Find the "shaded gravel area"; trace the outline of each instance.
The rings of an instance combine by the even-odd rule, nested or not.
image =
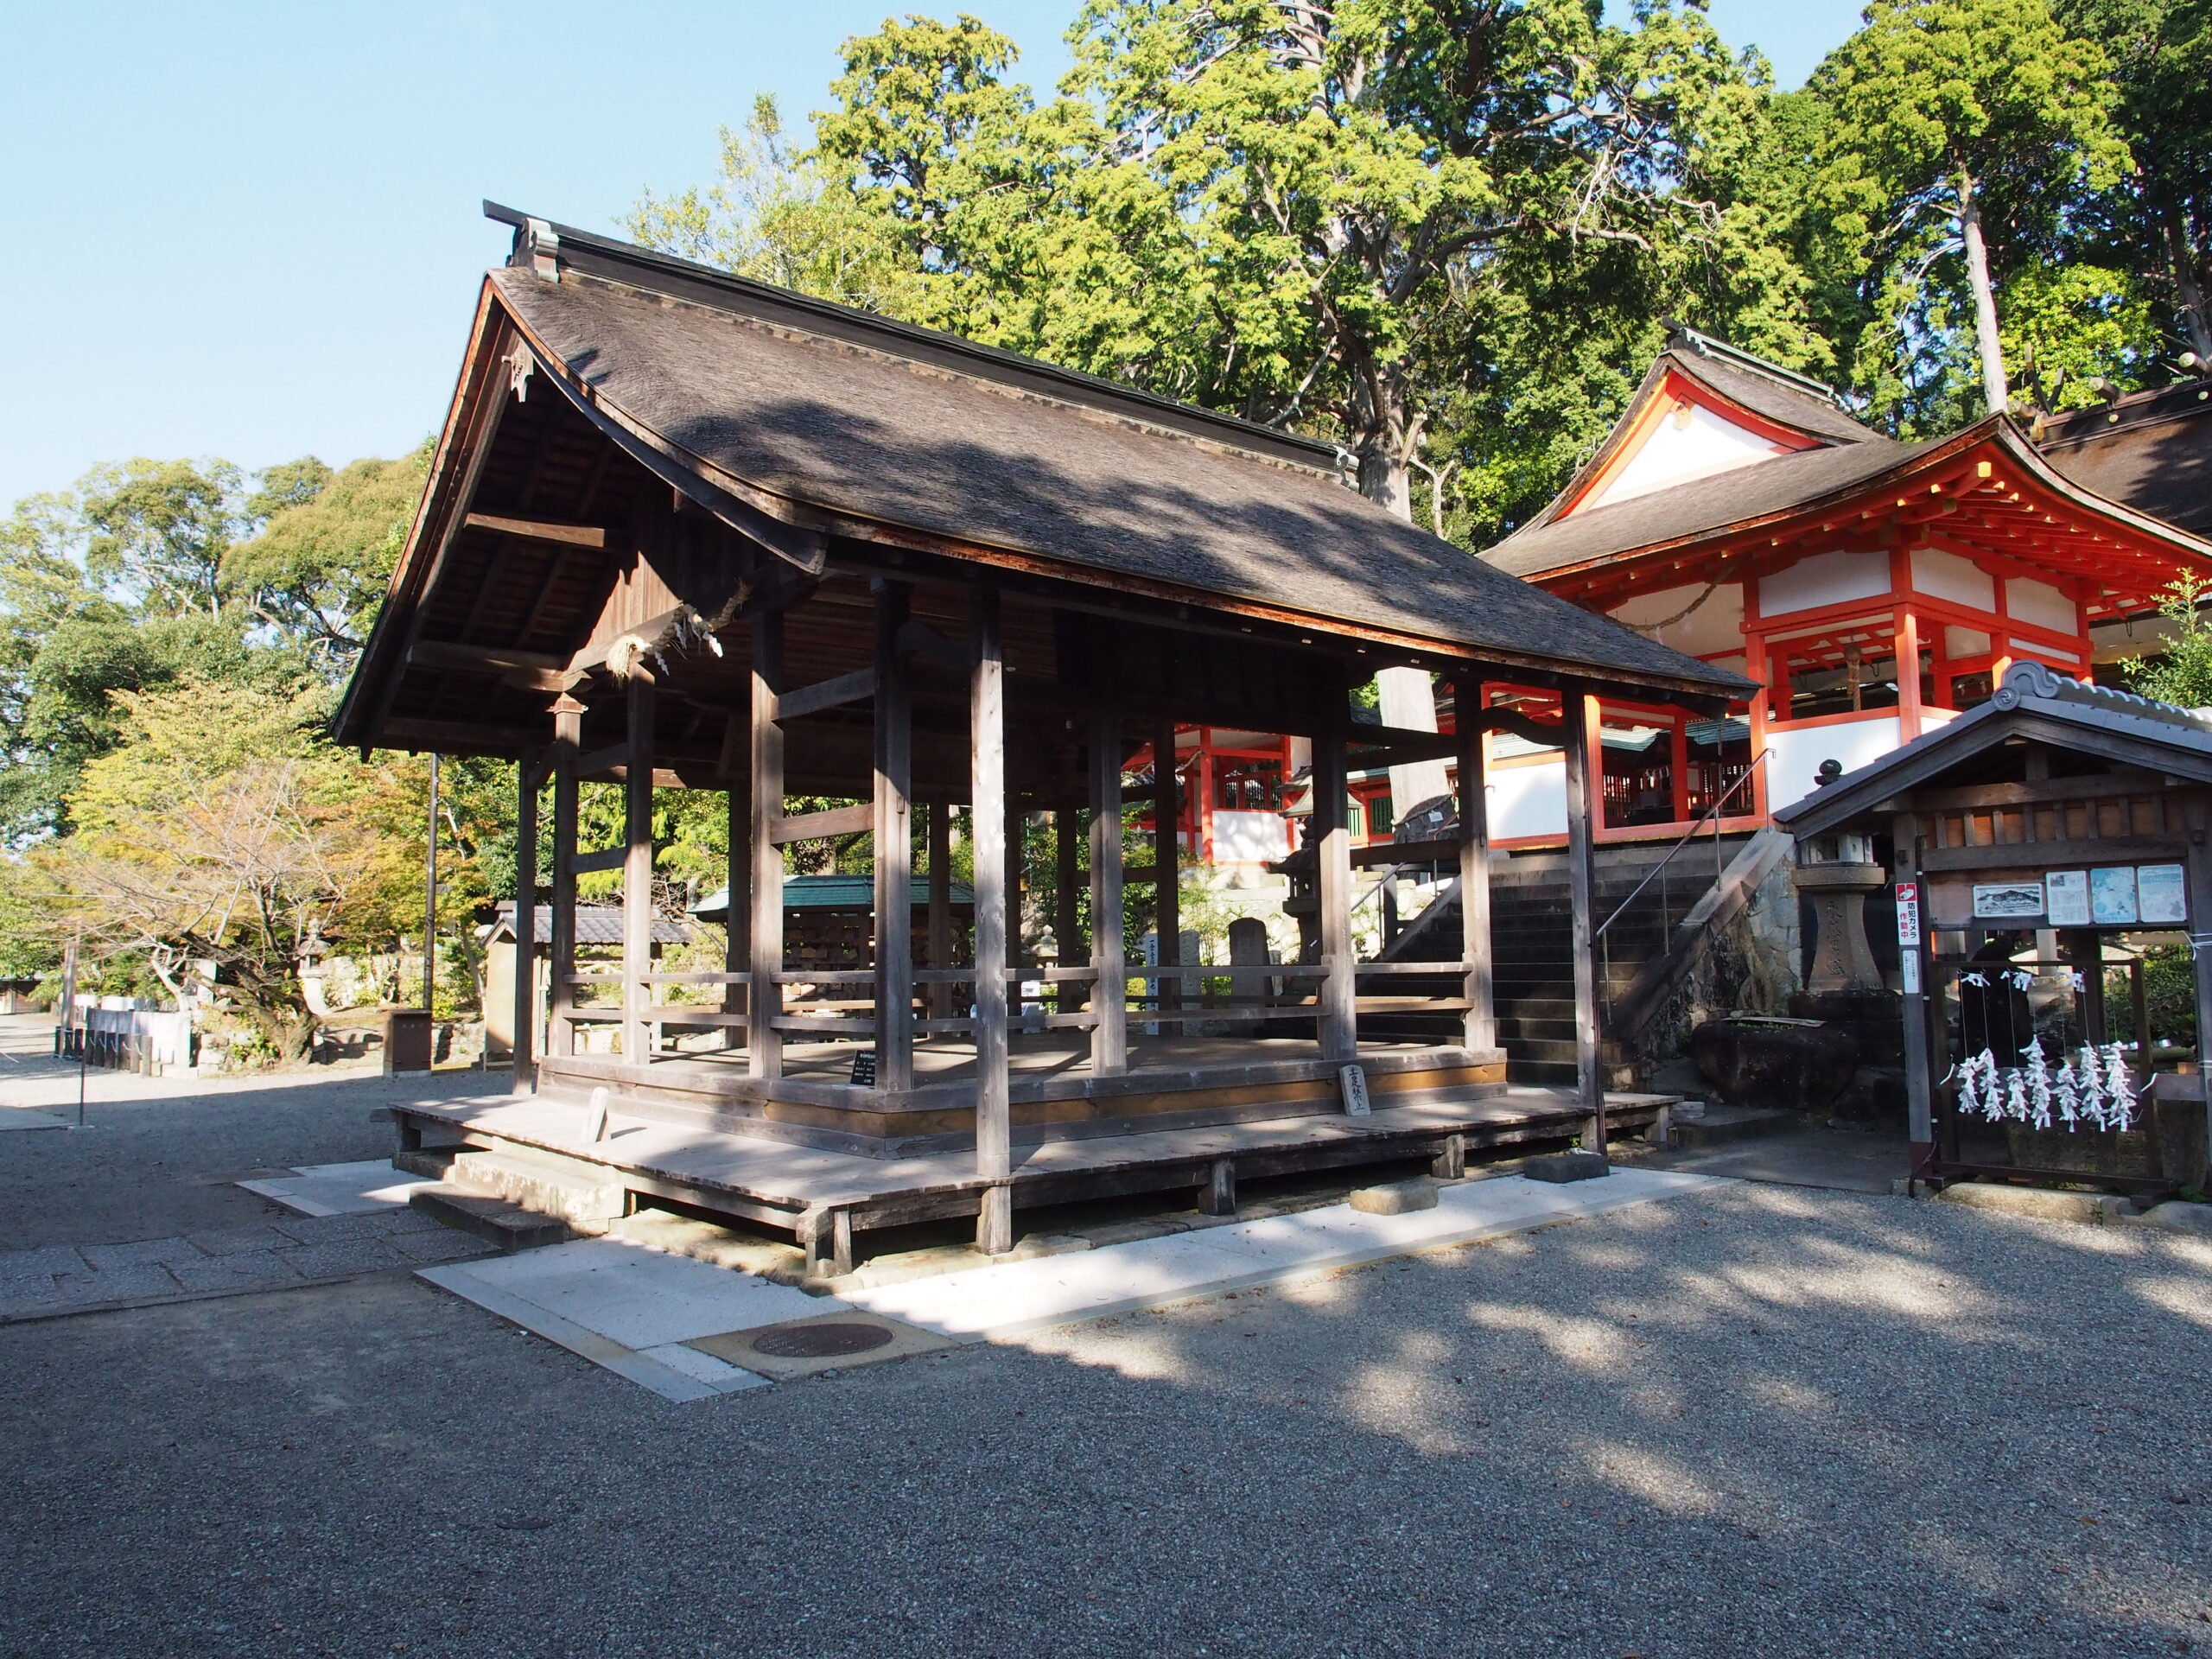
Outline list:
[[[1739,1185],[1505,1241],[1033,1338],[1026,1349],[964,1350],[678,1408],[404,1277],[3,1328],[0,1655],[1313,1655],[1831,1656],[2158,1654],[2212,1649],[2212,1245],[2139,1230],[2045,1224],[1900,1199]]]

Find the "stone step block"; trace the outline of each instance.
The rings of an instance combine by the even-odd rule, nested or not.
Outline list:
[[[582,1231],[604,1232],[607,1224],[625,1215],[628,1208],[628,1191],[618,1174],[601,1165],[537,1151],[496,1150],[464,1152],[456,1156],[445,1179],[448,1184],[570,1223]]]

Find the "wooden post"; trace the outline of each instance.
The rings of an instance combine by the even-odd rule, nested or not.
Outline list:
[[[429,757],[428,833],[426,849],[425,927],[423,944],[423,1009],[435,1026],[435,982],[437,925],[437,861],[440,783],[440,755],[434,750]]]
[[[1897,706],[1901,742],[1910,742],[1921,734],[1923,728],[1923,709],[1917,613],[1910,605],[1898,607],[1893,614],[1895,658],[1899,701]]]
[[[928,963],[932,969],[944,970],[954,966],[954,931],[951,908],[951,803],[943,798],[931,801],[927,806]],[[956,1005],[955,986],[938,982],[929,987],[928,1003],[931,1018],[952,1019]]]
[[[912,1086],[913,1000],[912,993],[911,785],[912,752],[911,700],[897,635],[907,620],[909,594],[906,584],[884,582],[877,590],[874,722],[874,1007],[877,1090],[903,1094]]]
[[[1460,955],[1465,966],[1462,995],[1470,1005],[1463,1019],[1463,1044],[1471,1050],[1491,1050],[1497,1042],[1491,952],[1490,857],[1485,763],[1486,737],[1478,722],[1481,711],[1480,680],[1469,677],[1455,683],[1457,769],[1460,831],[1459,880],[1462,921]]]
[[[1313,739],[1312,834],[1316,836],[1320,964],[1324,971],[1318,1000],[1317,1033],[1324,1059],[1351,1062],[1357,1056],[1357,993],[1351,912],[1350,830],[1347,820],[1346,739],[1344,711],[1335,713],[1329,730]]]
[[[554,870],[549,957],[549,992],[552,1010],[548,1018],[547,1045],[549,1054],[565,1057],[574,1053],[574,1021],[562,1011],[573,1005],[575,964],[575,878],[573,866],[578,831],[578,784],[576,763],[581,747],[581,720],[588,707],[565,693],[554,702],[555,740],[550,753],[554,783]]]
[[[782,1010],[782,990],[775,977],[782,969],[784,952],[784,852],[775,838],[784,804],[785,759],[783,730],[774,717],[776,696],[783,688],[783,616],[779,612],[764,611],[755,614],[753,629],[750,766],[752,796],[749,842],[753,866],[748,1040],[748,1072],[755,1078],[777,1078],[782,1075],[781,1033],[773,1023]]]
[[[1096,1018],[1090,1035],[1091,1071],[1095,1076],[1120,1075],[1127,1071],[1127,975],[1123,904],[1122,730],[1119,711],[1109,707],[1093,710],[1090,753],[1090,836],[1091,963],[1095,974],[1091,1004]]]
[[[1154,729],[1155,918],[1157,1006],[1161,1013],[1181,1009],[1183,981],[1179,972],[1170,977],[1169,969],[1181,965],[1181,937],[1179,907],[1179,805],[1174,721],[1163,718]],[[1184,1035],[1185,1027],[1163,1021],[1158,1027],[1163,1038]]]
[[[518,759],[515,873],[513,1027],[512,1047],[512,1085],[515,1093],[528,1093],[535,1083],[534,1052],[537,1019],[536,931],[537,801],[541,765],[539,753],[528,750]]]
[[[731,974],[749,973],[751,959],[751,791],[747,778],[732,779],[726,794],[727,855],[726,867],[725,971]],[[745,1012],[751,1007],[744,988],[733,982],[723,987],[722,1008],[728,1015]],[[739,715],[731,715],[725,739],[725,753],[746,753]],[[736,1027],[725,1027],[722,1045],[726,1051],[739,1047],[741,1033]]]
[[[652,969],[652,833],[654,734],[654,681],[641,663],[632,668],[627,683],[627,762],[625,773],[626,836],[623,900],[623,1053],[626,1065],[649,1064],[652,1059],[654,1029],[647,1019],[654,989],[645,978]]]
[[[2189,844],[2185,867],[2185,899],[2190,938],[2199,941],[2212,932],[2212,844],[2208,844],[2208,836],[2212,834],[2212,816],[2204,791],[2194,791],[2183,806]],[[2200,1058],[2212,1052],[2212,947],[2200,945],[2194,950],[2194,988]],[[2208,1146],[2212,1146],[2212,1068],[2199,1059],[2199,1086],[2205,1090]],[[2212,1166],[2194,1173],[2200,1187],[2212,1174]],[[2149,1044],[2146,1032],[2143,1048],[2147,1057]]]
[[[1910,812],[1896,814],[1891,820],[1893,845],[1892,880],[1900,887],[1912,883],[1917,900],[1916,938],[1908,940],[1900,928],[1900,969],[1904,991],[1901,1011],[1908,1103],[1909,1178],[1922,1177],[1933,1155],[1933,1098],[1934,1079],[1929,1026],[1929,906],[1924,888],[1920,884],[1917,817]]]
[[[1055,935],[1058,944],[1056,965],[1063,968],[1074,966],[1083,960],[1077,888],[1080,879],[1078,838],[1082,830],[1080,810],[1064,804],[1053,810],[1052,821],[1055,846]],[[1087,1000],[1080,985],[1062,982],[1055,1001],[1056,1011],[1065,1014],[1081,1010]]]
[[[992,1184],[982,1194],[979,1209],[977,1246],[987,1254],[1002,1254],[1012,1248],[1009,1078],[1007,1047],[1007,919],[1004,671],[999,594],[994,588],[978,587],[974,598],[975,663],[971,699],[971,823],[975,875],[975,1039],[977,1059],[976,1108],[976,1173]]]
[[[1590,1150],[1605,1154],[1607,1135],[1599,1029],[1593,915],[1593,798],[1597,792],[1593,770],[1601,761],[1599,699],[1585,691],[1571,690],[1561,696],[1575,996],[1578,1103],[1592,1127],[1586,1133]]]

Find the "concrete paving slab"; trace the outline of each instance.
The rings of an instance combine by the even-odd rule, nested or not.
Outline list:
[[[0,1108],[0,1132],[67,1129],[73,1126],[71,1120],[23,1107]]]
[[[281,1179],[243,1180],[237,1185],[302,1215],[319,1217],[350,1214],[368,1214],[405,1207],[409,1195],[418,1186],[435,1184],[395,1170],[387,1159],[298,1166],[296,1175]]]

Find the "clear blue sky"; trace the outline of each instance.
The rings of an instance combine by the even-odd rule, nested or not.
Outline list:
[[[503,258],[507,232],[478,217],[483,196],[587,228],[609,230],[645,186],[676,188],[709,174],[718,124],[741,121],[755,90],[774,91],[792,118],[823,104],[839,41],[899,10],[973,10],[1022,43],[1024,78],[1046,86],[1066,65],[1061,39],[1076,0],[976,0],[932,9],[918,1],[636,0],[618,7],[567,0],[326,0],[325,4],[22,3],[0,8],[0,219],[10,246],[0,265],[0,302],[12,365],[0,410],[0,510],[28,493],[66,487],[94,462],[136,455],[221,455],[252,468],[313,452],[333,463],[408,448],[442,420],[481,269]],[[1713,0],[1712,13],[1726,39],[1763,48],[1791,86],[1855,26],[1861,0]]]

